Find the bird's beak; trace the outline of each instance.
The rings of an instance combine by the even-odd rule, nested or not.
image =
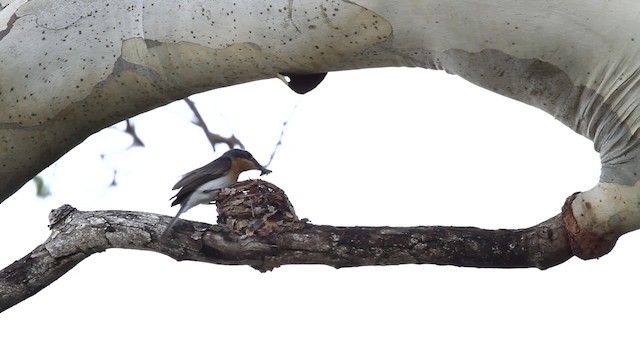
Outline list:
[[[253,158],[253,162],[256,167],[253,169],[260,170],[261,170],[260,176],[270,174],[272,171],[266,168],[260,164],[254,159]]]
[[[271,173],[272,171],[266,168],[262,167],[261,166],[261,171],[260,176],[265,175],[267,175]]]

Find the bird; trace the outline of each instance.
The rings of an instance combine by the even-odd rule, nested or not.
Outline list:
[[[175,184],[172,190],[180,189],[177,194],[169,199],[173,201],[171,206],[180,205],[178,212],[168,225],[160,239],[165,238],[181,214],[194,207],[201,204],[209,204],[214,202],[221,189],[229,186],[237,182],[240,173],[249,170],[261,170],[261,175],[265,175],[272,172],[259,164],[257,160],[247,151],[239,149],[230,149],[218,158],[207,164],[199,168],[184,174],[180,180]]]

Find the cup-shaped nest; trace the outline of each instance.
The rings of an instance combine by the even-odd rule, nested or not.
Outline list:
[[[222,190],[219,194],[216,201],[218,216],[218,223],[226,228],[231,232],[243,238],[256,235],[265,236],[275,233],[298,230],[304,227],[305,223],[299,220],[292,205],[283,190],[268,182],[261,180],[249,180],[234,184],[232,187]]]

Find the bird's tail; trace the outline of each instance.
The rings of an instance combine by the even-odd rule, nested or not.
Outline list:
[[[177,213],[168,225],[165,230],[161,236],[160,240],[161,242],[165,240],[169,233],[172,228],[179,218],[180,215],[186,210],[184,206],[181,206],[178,212]]]

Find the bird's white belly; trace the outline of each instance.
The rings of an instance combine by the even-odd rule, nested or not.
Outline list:
[[[219,190],[230,185],[234,183],[232,177],[227,175],[207,182],[196,189],[189,198],[184,207],[184,212],[191,208],[197,205],[203,204],[207,204],[213,201],[216,197],[219,192]]]

